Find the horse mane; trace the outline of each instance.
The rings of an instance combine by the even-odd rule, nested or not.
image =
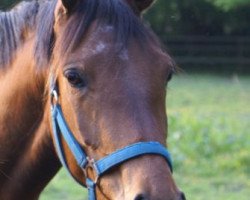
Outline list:
[[[53,31],[54,23],[54,12],[56,5],[57,1],[55,0],[43,0],[45,1],[40,1],[41,3],[39,11],[37,17],[37,24],[36,33],[35,44],[34,55],[37,66],[40,67],[48,66],[51,57],[55,38],[54,37],[54,29]]]
[[[18,48],[24,43],[28,33],[33,31],[37,31],[36,38],[35,52],[37,63],[40,63],[42,59],[41,56],[48,57],[49,52],[45,53],[45,47],[47,50],[50,43],[51,33],[53,28],[53,19],[51,23],[53,13],[52,10],[52,1],[48,0],[40,0],[38,1],[24,1],[18,4],[10,10],[5,12],[0,12],[0,67],[1,69],[10,65],[16,54]],[[47,28],[50,26],[51,32]],[[47,26],[42,24],[47,23]],[[41,24],[41,27],[36,25]],[[46,34],[44,33],[41,32],[46,32]],[[42,30],[40,29],[45,28]]]
[[[37,2],[23,2],[15,6],[12,10],[5,12],[0,12],[0,50],[1,48],[0,55],[0,68],[6,66],[10,64],[14,56],[17,49],[23,42],[25,38],[25,34],[28,29],[31,29],[35,23],[35,19],[34,16],[35,16],[37,12],[38,6]]]

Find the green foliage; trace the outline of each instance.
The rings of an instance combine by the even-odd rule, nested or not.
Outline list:
[[[150,10],[146,13],[145,18],[149,21],[153,28],[158,34],[163,35],[224,35],[243,35],[250,34],[250,27],[248,24],[248,20],[250,17],[250,0],[167,0],[158,0]]]
[[[11,7],[16,4],[16,3],[20,1],[21,0],[0,0],[0,9],[6,9]]]
[[[187,199],[198,200],[205,200],[209,199],[218,200],[233,200],[237,199],[244,200],[248,200],[250,195],[250,159],[249,155],[250,149],[250,109],[249,105],[250,99],[250,77],[220,77],[208,75],[185,75],[176,77],[169,83],[167,103],[169,123],[168,143],[174,162],[174,175],[178,185],[186,193]],[[40,200],[58,200],[83,199],[86,195],[86,190],[79,187],[65,176],[65,171],[63,170],[46,189]]]
[[[238,7],[240,7],[245,6],[250,4],[250,0],[207,0],[208,2],[212,2],[213,4],[226,11],[237,8]]]

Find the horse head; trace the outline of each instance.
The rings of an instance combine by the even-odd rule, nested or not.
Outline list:
[[[155,146],[166,146],[167,133],[167,122],[165,101],[166,91],[166,85],[174,70],[173,62],[168,54],[163,51],[155,35],[143,24],[140,16],[142,12],[152,4],[154,0],[59,0],[54,11],[55,20],[54,27],[54,34],[55,42],[52,54],[53,58],[50,83],[52,91],[49,98],[52,108],[60,104],[60,115],[66,127],[73,135],[74,139],[87,156],[88,163],[81,170],[68,144],[62,139],[63,156],[71,174],[79,183],[86,185],[88,180],[93,180],[95,187],[96,199],[103,199],[138,200],[143,199],[158,200],[175,200],[184,199],[183,195],[178,189],[173,179],[169,160],[159,154],[153,154],[149,152],[114,165],[99,177],[91,163],[102,159],[124,148],[139,144],[143,144],[146,150],[145,144],[158,144]],[[51,120],[51,132],[60,126]]]

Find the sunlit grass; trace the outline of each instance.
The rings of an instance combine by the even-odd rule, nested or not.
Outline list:
[[[201,200],[205,199],[222,200],[238,199],[245,200],[249,199],[250,193],[250,112],[250,77],[224,77],[193,75],[176,77],[173,82],[169,84],[168,101],[169,133],[169,138],[168,142],[175,162],[175,176],[178,183],[186,193],[187,198]]]
[[[169,136],[168,143],[174,162],[174,175],[178,184],[186,194],[188,200],[205,200],[209,199],[216,200],[233,200],[237,199],[244,200],[248,200],[250,195],[250,89],[250,76],[243,77],[239,76],[226,77],[207,75],[183,75],[175,77],[169,84],[167,101],[169,124]],[[63,170],[57,176],[45,190],[40,199],[43,200],[82,200],[86,199],[86,191],[80,187],[69,178]]]
[[[67,173],[65,169],[62,169],[59,173],[52,181],[47,187],[40,197],[40,200],[83,200],[87,199],[87,194],[86,189],[84,189],[75,182],[72,179]]]

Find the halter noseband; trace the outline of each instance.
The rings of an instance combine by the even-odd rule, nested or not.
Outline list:
[[[103,158],[97,161],[89,158],[84,151],[73,135],[68,126],[65,119],[60,105],[58,101],[58,91],[56,85],[53,80],[51,83],[51,113],[53,130],[53,134],[57,153],[62,164],[66,168],[69,173],[80,185],[85,186],[77,180],[73,175],[69,169],[63,150],[61,137],[62,135],[64,139],[72,153],[78,165],[84,172],[86,176],[86,184],[89,192],[88,199],[91,200],[96,200],[96,196],[95,191],[96,185],[100,177],[107,172],[112,168],[120,165],[124,162],[139,156],[147,154],[152,154],[159,155],[164,157],[172,173],[172,163],[170,154],[164,146],[157,142],[152,141],[148,142],[141,142],[130,145],[118,150]],[[89,176],[88,178],[87,169],[90,166],[94,171],[96,175],[95,180],[92,180]]]

